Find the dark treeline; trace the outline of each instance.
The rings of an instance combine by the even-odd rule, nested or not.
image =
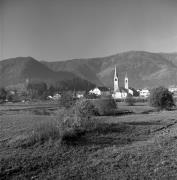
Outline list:
[[[33,82],[29,82],[26,86],[26,90],[20,91],[22,92],[18,92],[15,90],[7,90],[4,88],[0,88],[0,101],[3,102],[6,100],[11,101],[17,101],[35,99],[46,99],[49,95],[52,96],[56,94],[57,93],[62,93],[68,91],[76,92],[77,91],[85,91],[86,93],[91,89],[95,87],[95,85],[85,80],[84,80],[77,78],[73,78],[75,79],[65,81],[61,81],[53,83],[54,84],[48,84],[44,82],[39,82],[35,81]]]
[[[32,99],[39,98],[41,97],[42,99],[48,96],[49,95],[53,96],[56,93],[61,93],[65,91],[86,91],[86,92],[95,87],[95,85],[85,80],[82,80],[80,79],[75,78],[71,80],[57,82],[53,84],[49,85],[43,82],[32,82],[27,85],[27,90],[28,94]]]
[[[95,84],[89,82],[89,81],[78,78],[74,78],[71,80],[56,82],[56,84],[54,85],[54,89],[55,88],[59,91],[63,91],[67,90],[74,91],[88,91],[96,86],[95,85]]]

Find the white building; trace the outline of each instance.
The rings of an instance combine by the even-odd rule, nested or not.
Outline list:
[[[177,86],[173,85],[169,86],[168,90],[173,93],[176,92],[177,92]]]
[[[90,93],[88,94],[94,94],[98,96],[102,95],[101,94],[101,90],[97,87],[96,87],[88,92]]]
[[[129,89],[128,80],[128,78],[127,73],[126,73],[124,81],[125,86],[124,88],[120,88],[119,85],[119,78],[118,78],[116,66],[115,65],[114,78],[114,91],[112,95],[113,98],[115,99],[119,99],[126,98],[128,94],[131,94],[133,97],[133,90]]]
[[[147,89],[141,89],[143,90],[138,90],[138,91],[140,95],[140,97],[144,97],[145,98],[149,97],[150,93],[151,92]]]
[[[110,92],[108,88],[104,87],[96,87],[88,92],[90,93],[88,94],[94,94],[98,96],[103,95],[110,95]]]
[[[57,93],[57,95],[56,93],[53,97],[50,95],[49,94],[48,99],[55,100],[59,100],[61,97],[61,95]]]
[[[114,92],[112,95],[113,98],[116,99],[122,99],[127,97],[128,93],[126,91],[122,91],[122,89],[120,93],[120,91],[118,92]]]
[[[79,98],[83,98],[85,93],[85,91],[79,91],[76,93],[76,97]]]

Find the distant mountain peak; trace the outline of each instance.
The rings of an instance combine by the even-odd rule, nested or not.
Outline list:
[[[4,60],[0,62],[0,83],[5,85],[23,81],[24,78],[29,77],[46,81],[64,80],[71,79],[74,77],[78,77],[82,79],[97,85],[98,86],[106,86],[112,88],[113,86],[113,78],[114,68],[117,64],[120,83],[121,86],[124,86],[124,78],[126,71],[129,79],[130,86],[135,88],[152,87],[160,85],[167,86],[173,84],[177,84],[177,53],[156,53],[144,51],[128,51],[105,57],[92,58],[84,59],[76,59],[65,61],[48,62],[44,61],[38,61],[32,57],[18,57]]]

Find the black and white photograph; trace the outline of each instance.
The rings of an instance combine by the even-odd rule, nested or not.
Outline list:
[[[177,180],[177,0],[0,0],[0,180],[144,180]]]

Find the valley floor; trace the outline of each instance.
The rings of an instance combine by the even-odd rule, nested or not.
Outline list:
[[[137,113],[121,116],[114,116],[96,117],[95,120],[101,122],[102,131],[96,131],[88,132],[79,140],[75,144],[69,145],[62,144],[57,140],[50,140],[41,144],[40,142],[28,147],[17,146],[16,142],[24,136],[32,132],[34,127],[38,124],[58,118],[54,111],[46,113],[47,109],[40,114],[24,111],[17,113],[13,111],[14,113],[6,111],[0,115],[0,179],[86,179],[170,179],[177,179],[177,110],[171,111],[154,112],[148,107],[135,106],[130,108]],[[125,105],[120,108],[126,108]]]

